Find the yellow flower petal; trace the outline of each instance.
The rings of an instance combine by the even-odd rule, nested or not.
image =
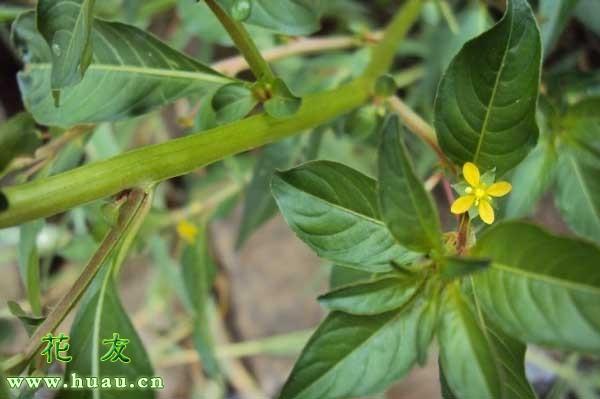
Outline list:
[[[472,186],[475,187],[479,185],[480,181],[480,174],[479,170],[476,165],[470,162],[468,162],[464,164],[463,169],[463,176],[466,181]]]
[[[468,195],[460,197],[452,204],[451,211],[454,214],[461,214],[466,212],[470,209],[473,204],[475,200],[475,196],[473,195]]]
[[[507,182],[502,181],[492,184],[486,191],[486,193],[491,196],[496,197],[501,197],[506,195],[512,190],[512,186],[511,184]]]
[[[198,234],[198,228],[193,224],[183,219],[182,221],[178,223],[177,228],[178,235],[190,245],[194,243]]]
[[[491,224],[494,222],[495,218],[494,210],[491,205],[489,201],[483,200],[481,200],[479,206],[479,214],[482,220],[487,224]]]

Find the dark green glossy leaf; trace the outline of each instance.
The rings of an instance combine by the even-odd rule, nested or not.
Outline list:
[[[420,314],[417,326],[417,339],[416,344],[417,360],[420,366],[425,366],[428,360],[429,348],[437,330],[439,322],[440,310],[441,305],[440,300],[441,296],[438,286],[428,281],[425,290],[425,294],[418,299],[424,302],[422,313]]]
[[[41,299],[40,272],[40,260],[37,245],[37,237],[44,225],[43,220],[38,220],[33,222],[27,223],[20,227],[20,237],[18,247],[18,258],[20,274],[27,292],[27,297],[34,314],[38,316],[42,314]]]
[[[41,143],[41,141],[36,132],[35,122],[29,113],[20,113],[0,125],[0,157],[0,173],[2,173],[15,157],[32,154]]]
[[[364,396],[384,390],[389,384],[405,375],[412,367],[416,360],[415,346],[417,321],[419,314],[418,309],[407,309],[374,316],[360,316],[350,315],[340,312],[333,312],[326,318],[308,342],[281,392],[280,399],[332,399]]]
[[[252,90],[245,85],[240,83],[233,83],[222,87],[215,93],[212,99],[212,105],[216,113],[218,124],[224,124],[240,120],[250,113],[259,102],[254,96]]]
[[[526,378],[524,364],[525,346],[501,333],[473,310],[456,285],[451,287],[443,302],[442,316],[438,336],[440,347],[440,360],[448,386],[457,398],[471,398],[518,399],[534,398],[535,396]]]
[[[440,254],[442,249],[441,230],[438,212],[431,197],[417,176],[402,137],[400,122],[397,117],[390,117],[384,124],[382,141],[379,152],[379,182],[378,191],[380,208],[384,221],[392,234],[400,244],[410,249],[421,252],[436,251]]]
[[[264,103],[264,108],[267,114],[278,119],[290,117],[294,115],[298,111],[302,104],[302,99],[294,95],[282,79],[276,79],[272,84],[272,97]]]
[[[365,283],[360,283],[340,288],[319,297],[318,300],[323,306],[331,310],[335,310],[357,315],[375,315],[398,309],[405,305],[414,295],[420,287],[420,279],[413,277],[389,277]]]
[[[276,32],[291,35],[304,35],[312,33],[319,29],[319,13],[318,0],[248,0],[250,7],[250,13],[245,20],[246,23],[259,26]],[[231,13],[238,0],[219,0],[217,1]]]
[[[492,258],[492,266],[487,270],[474,276],[474,289],[487,315],[506,332],[527,342],[579,351],[600,353],[600,271],[598,264],[600,248],[583,241],[555,236],[536,226],[522,222],[506,222],[493,227],[482,236],[474,250],[475,255]]]
[[[490,266],[490,259],[482,259],[451,256],[444,259],[443,267],[440,273],[441,277],[447,280],[450,280],[463,277],[482,271]]]
[[[467,162],[473,162],[485,170],[496,168],[499,176],[516,166],[535,145],[538,135],[535,112],[539,88],[541,53],[541,41],[535,18],[526,0],[509,0],[505,17],[488,31],[467,43],[453,60],[440,84],[435,104],[435,127],[442,149],[457,164],[462,165]]]
[[[270,193],[269,186],[273,173],[279,169],[284,169],[292,166],[296,159],[299,151],[298,140],[293,138],[269,145],[265,147],[256,164],[253,171],[252,179],[245,191],[244,208],[242,218],[236,243],[236,248],[241,248],[254,231],[276,214],[277,208],[275,201]]]
[[[567,24],[579,0],[540,0],[538,12],[544,52],[544,56],[547,57],[550,53]]]
[[[354,284],[361,282],[365,282],[373,280],[377,274],[367,272],[360,270],[348,267],[337,265],[332,265],[330,274],[329,283],[329,288],[333,290],[349,285]]]
[[[213,335],[210,326],[209,312],[211,291],[216,275],[216,268],[210,255],[207,237],[207,227],[199,226],[198,235],[195,242],[185,246],[181,261],[183,279],[189,301],[192,305],[194,314],[193,325],[193,337],[196,348],[201,358],[203,367],[207,374],[212,377],[219,374],[219,366],[214,351]]]
[[[448,384],[445,374],[441,365],[441,362],[438,362],[439,375],[441,390],[442,398],[445,399],[457,399],[456,394],[455,396]]]
[[[567,224],[577,233],[597,242],[600,242],[600,149],[593,148],[593,142],[586,142],[583,148],[576,146],[564,145],[559,153],[557,180],[557,188],[556,203]],[[594,130],[600,133],[600,126]]]
[[[129,382],[134,381],[141,377],[148,377],[149,387],[154,373],[147,354],[139,337],[120,301],[112,272],[112,268],[105,265],[103,270],[96,277],[83,298],[76,316],[70,335],[70,349],[69,354],[73,359],[67,366],[65,374],[68,380],[73,372],[81,376],[97,377],[100,384],[103,377],[113,377],[117,376],[127,378]],[[61,391],[60,399],[150,399],[155,398],[156,390],[145,389],[105,389],[94,392],[77,389]],[[102,341],[112,339],[114,333],[118,333],[120,338],[130,340],[122,353],[130,359],[129,363],[106,361],[100,360],[109,350],[111,345],[107,345]]]
[[[19,82],[25,105],[38,122],[46,125],[68,127],[76,124],[101,122],[128,118],[146,113],[158,107],[190,94],[201,94],[233,81],[173,49],[143,30],[120,23],[95,20],[92,32],[93,59],[83,79],[78,85],[63,89],[61,96],[60,108],[56,108],[51,93],[50,74],[51,51],[35,28],[35,18],[33,13],[25,13],[13,25],[13,41],[24,53],[26,67],[19,75]]]
[[[294,232],[320,256],[335,263],[371,272],[379,272],[391,270],[389,263],[394,260],[403,265],[416,256],[395,243],[388,230],[380,219],[376,195],[376,181],[344,165],[326,161],[319,161],[308,163],[294,169],[276,174],[272,182],[272,190],[282,214]]]
[[[52,90],[59,91],[64,88],[79,83],[83,77],[91,61],[93,53],[91,34],[94,17],[93,12],[95,0],[39,0],[37,4],[37,28],[48,44],[52,54],[51,81],[50,85]]]

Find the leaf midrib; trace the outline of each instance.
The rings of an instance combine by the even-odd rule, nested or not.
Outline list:
[[[474,155],[473,162],[476,163],[479,157],[484,138],[485,138],[487,127],[497,92],[501,77],[503,73],[506,63],[506,59],[512,38],[514,27],[514,16],[511,11],[511,17],[509,34],[507,39],[506,44],[501,61],[500,67],[497,74],[494,85],[492,89],[492,94],[490,98],[480,133],[476,151]],[[512,7],[514,5],[509,5]]]
[[[207,82],[212,82],[221,84],[232,83],[233,79],[215,74],[200,72],[179,71],[171,69],[166,69],[143,67],[121,65],[101,64],[93,64],[88,67],[88,71],[98,70],[99,71],[119,73],[128,73],[144,75],[165,77],[181,79],[196,80]],[[29,70],[34,69],[51,69],[52,65],[49,63],[32,63],[27,65]]]
[[[496,262],[494,262],[490,267],[513,274],[522,276],[529,279],[543,282],[554,286],[558,286],[563,288],[567,288],[600,296],[600,287],[589,286],[581,283],[569,280],[559,279],[559,278],[547,275],[536,274],[532,272],[523,269],[508,265]]]

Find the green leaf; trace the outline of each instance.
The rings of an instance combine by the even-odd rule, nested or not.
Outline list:
[[[96,277],[83,298],[72,327],[70,335],[70,349],[69,354],[73,359],[67,366],[65,375],[68,380],[73,372],[81,376],[97,377],[100,385],[103,377],[123,377],[130,381],[136,381],[141,377],[148,377],[149,387],[154,373],[147,354],[137,333],[120,301],[112,272],[112,267],[105,265],[103,270]],[[61,399],[80,399],[84,398],[105,399],[148,399],[155,398],[155,390],[105,389],[93,392],[81,390],[63,390],[60,395]],[[114,333],[118,333],[120,338],[130,340],[122,353],[130,359],[129,363],[105,361],[100,360],[109,350],[111,345],[107,345],[102,341],[112,339]]]
[[[158,107],[190,94],[201,94],[233,81],[171,48],[150,34],[135,27],[120,23],[95,20],[92,31],[93,59],[82,81],[76,86],[62,90],[60,107],[56,108],[51,93],[51,52],[41,36],[35,29],[35,18],[33,13],[25,13],[18,18],[13,27],[13,42],[23,51],[27,67],[19,74],[19,82],[25,105],[37,121],[45,125],[67,127],[84,123],[96,123],[134,117],[149,112]]]
[[[52,90],[57,92],[66,87],[79,83],[83,77],[91,61],[93,53],[91,34],[94,17],[93,12],[95,0],[39,0],[37,4],[37,28],[46,41],[51,50],[52,58],[51,86]]]
[[[448,384],[447,379],[444,372],[440,361],[438,364],[440,382],[442,398],[445,399],[457,399],[456,395],[454,394]]]
[[[335,310],[356,315],[375,315],[398,309],[408,303],[420,287],[420,279],[412,277],[388,277],[365,283],[360,283],[340,288],[319,297],[318,299],[321,304],[330,310]]]
[[[367,139],[375,134],[380,128],[382,119],[379,113],[379,108],[373,104],[369,104],[356,110],[349,115],[345,122],[345,131],[350,135],[358,139]]]
[[[24,311],[20,305],[16,302],[12,301],[8,301],[7,304],[9,310],[11,314],[19,319],[30,337],[33,334],[37,328],[45,319],[45,317],[41,316],[32,315]]]
[[[10,119],[0,126],[0,147],[2,150],[0,153],[0,173],[2,173],[9,165],[13,159],[19,156],[33,154],[35,150],[42,143],[36,132],[35,122],[30,114],[24,112],[18,114]]]
[[[567,224],[577,233],[594,241],[600,242],[600,151],[588,146],[589,151],[573,146],[563,146],[559,154],[557,178],[557,186],[556,203]]]
[[[38,220],[20,226],[20,234],[18,248],[18,258],[20,274],[27,292],[27,297],[33,312],[37,316],[41,316],[42,312],[41,299],[40,272],[40,260],[37,245],[37,237],[44,225],[44,220]]]
[[[197,240],[192,244],[186,245],[181,259],[183,280],[189,300],[193,307],[194,314],[193,325],[193,337],[196,348],[201,358],[203,367],[209,376],[214,377],[219,374],[219,366],[214,351],[214,346],[209,315],[210,297],[216,274],[216,268],[210,255],[207,237],[207,225],[199,226]]]
[[[6,378],[2,370],[0,368],[0,397],[2,397],[8,399],[12,398],[12,396],[9,391],[8,387],[6,383]]]
[[[438,327],[439,321],[440,305],[440,300],[441,296],[437,284],[433,284],[429,280],[425,289],[425,295],[420,299],[425,302],[422,313],[419,318],[417,326],[417,340],[416,344],[417,360],[420,366],[425,366],[428,360],[428,350],[430,346]]]
[[[525,376],[524,358],[526,349],[524,345],[502,334],[471,308],[457,286],[451,286],[443,303],[442,315],[438,336],[440,347],[440,361],[448,385],[457,398],[475,398],[514,399],[534,398],[535,396]]]
[[[600,35],[600,22],[597,17],[597,15],[600,15],[600,3],[596,0],[579,0],[579,3],[575,11],[576,16],[580,20],[590,29],[598,35]]]
[[[215,93],[212,99],[212,105],[216,113],[218,124],[224,124],[240,120],[250,113],[258,103],[251,89],[245,85],[240,83],[233,83],[222,87]]]
[[[506,218],[518,218],[530,215],[534,210],[539,201],[546,192],[551,184],[554,180],[557,164],[556,154],[547,139],[541,139],[536,147],[515,170],[511,178],[513,189],[508,197],[505,212]]]
[[[474,250],[474,255],[492,258],[492,266],[487,270],[474,276],[474,288],[483,308],[490,319],[511,335],[528,342],[577,351],[600,353],[600,272],[598,268],[600,248],[583,241],[555,236],[536,226],[522,222],[509,222],[496,225],[482,236]]]
[[[538,134],[535,112],[539,88],[541,53],[540,35],[533,12],[526,0],[509,0],[504,18],[491,29],[467,43],[453,60],[440,84],[435,105],[435,126],[441,147],[448,156],[459,165],[472,161],[485,170],[496,168],[499,176],[516,166],[537,142]]]
[[[338,265],[332,265],[331,268],[329,280],[329,288],[333,290],[344,286],[353,284],[361,282],[365,282],[373,280],[377,275],[375,274],[352,268]]]
[[[244,0],[250,3],[250,13],[245,20],[246,23],[254,25],[280,33],[290,35],[305,35],[316,32],[320,27],[318,0]],[[218,0],[218,1],[230,14],[239,0]]]
[[[405,375],[413,366],[416,360],[416,325],[420,311],[409,308],[373,316],[360,316],[350,315],[340,312],[333,312],[325,319],[306,345],[281,392],[280,399],[331,399],[364,396],[381,391],[394,381]]]
[[[244,206],[242,218],[236,243],[236,248],[241,248],[254,231],[276,214],[277,208],[275,201],[270,193],[269,186],[273,173],[278,169],[287,168],[293,165],[299,151],[298,141],[295,137],[269,145],[265,147],[256,164],[253,171],[252,179],[245,191]]]
[[[405,145],[401,136],[400,120],[396,117],[391,117],[384,123],[382,141],[379,151],[379,182],[378,191],[380,208],[384,220],[391,233],[400,244],[412,250],[423,252],[435,251],[441,254],[442,250],[441,229],[438,212],[429,194],[417,176]]]
[[[488,259],[467,258],[467,257],[452,256],[444,258],[443,267],[440,273],[440,275],[443,279],[450,280],[467,276],[484,270],[490,266],[490,260]]]
[[[396,244],[386,227],[380,220],[376,195],[376,181],[350,168],[338,163],[325,161],[308,162],[290,171],[277,173],[272,180],[272,190],[278,205],[285,219],[295,233],[321,257],[338,264],[372,272],[391,271],[390,262],[395,260],[402,265],[415,258],[414,254]]]
[[[283,80],[278,78],[272,84],[271,91],[272,89],[272,97],[264,103],[264,108],[267,114],[277,119],[287,118],[293,116],[300,108],[302,104],[302,99],[294,95]]]
[[[546,58],[554,47],[558,39],[565,28],[579,0],[540,0],[539,8],[538,11],[540,23],[540,29],[542,37],[544,52],[544,57]]]

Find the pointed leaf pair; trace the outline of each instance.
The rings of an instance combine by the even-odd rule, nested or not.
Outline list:
[[[541,39],[535,18],[527,0],[508,0],[506,13],[501,21],[485,33],[467,43],[453,60],[440,84],[435,105],[435,126],[440,145],[446,154],[459,166],[471,161],[486,171],[496,168],[499,176],[516,166],[534,146],[538,137],[538,129],[535,114],[539,88],[541,56]]]
[[[473,251],[475,256],[483,256],[492,260],[492,266],[485,271],[473,276],[474,289],[488,317],[509,334],[525,341],[541,345],[591,353],[600,353],[600,270],[599,266],[600,248],[588,242],[553,235],[536,226],[522,222],[510,222],[496,225],[482,236]]]
[[[444,303],[438,336],[440,347],[440,364],[450,391],[458,398],[533,399],[535,395],[526,379],[524,366],[525,346],[500,332],[472,308],[457,286],[451,286],[444,299]]]
[[[110,121],[138,116],[182,97],[192,94],[201,94],[232,82],[232,80],[170,47],[145,31],[122,23],[94,20],[91,35],[93,58],[80,84],[62,89],[60,106],[56,108],[51,92],[52,51],[36,28],[35,13],[29,12],[21,15],[13,26],[13,42],[24,54],[26,67],[19,75],[19,84],[26,107],[38,122],[50,126],[69,127],[78,124]]]
[[[93,51],[92,47],[91,32],[94,18],[93,11],[95,0],[39,0],[37,6],[37,25],[38,29],[48,44],[52,54],[51,81],[51,87],[58,101],[60,89],[79,83],[83,77],[92,59]]]
[[[383,127],[383,137],[379,152],[379,183],[378,190],[380,207],[383,219],[392,234],[400,244],[410,249],[421,252],[427,252],[434,251],[441,255],[442,247],[441,226],[437,209],[431,197],[417,176],[402,138],[401,133],[400,120],[396,117],[389,117]]]
[[[240,83],[233,83],[221,87],[215,94],[212,99],[212,106],[216,112],[217,122],[220,124],[227,124],[242,119],[251,112],[258,103],[251,89],[245,85]]]
[[[285,219],[295,233],[321,257],[335,263],[371,272],[391,271],[390,262],[394,261],[403,264],[415,258],[415,254],[410,252],[396,243],[381,220],[377,204],[376,181],[350,168],[338,163],[326,161],[308,163],[286,172],[280,172],[275,175],[272,182],[272,192]]]
[[[330,399],[366,396],[385,389],[389,384],[405,375],[412,367],[416,361],[417,324],[421,310],[410,307],[373,316],[359,316],[338,312],[331,313],[323,322],[308,342],[280,394],[280,399]]]

